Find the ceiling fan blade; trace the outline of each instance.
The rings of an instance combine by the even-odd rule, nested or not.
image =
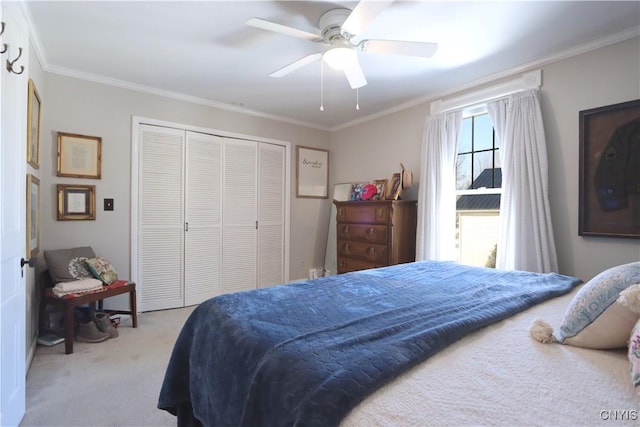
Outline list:
[[[364,75],[361,67],[358,61],[354,61],[354,62],[344,69],[345,74],[347,78],[352,89],[360,88],[366,85],[367,83],[366,79]]]
[[[362,51],[369,53],[376,53],[400,55],[422,57],[429,58],[434,55],[438,47],[437,43],[405,41],[382,40],[363,40],[358,45]]]
[[[394,0],[361,0],[351,13],[347,18],[342,26],[342,31],[352,36],[360,34],[378,15],[383,10],[391,4]]]
[[[323,40],[320,35],[298,29],[258,18],[251,18],[246,21],[246,25],[283,34],[316,42]]]
[[[321,57],[322,53],[317,53],[308,55],[270,74],[270,77],[274,77],[277,78],[282,77],[310,63]]]

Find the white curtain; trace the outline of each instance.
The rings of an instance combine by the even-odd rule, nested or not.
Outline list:
[[[549,206],[548,163],[545,137],[538,90],[528,90],[487,104],[488,113],[496,131],[502,167],[502,192],[500,214],[500,223],[497,249],[496,268],[510,270],[522,270],[538,272],[558,272],[558,266]]]
[[[458,141],[460,137],[462,121],[462,111],[456,111],[427,117],[425,126],[421,158],[420,183],[418,198],[418,215],[416,253],[416,260],[455,260],[455,208],[456,199],[455,192],[456,174],[455,167]]]

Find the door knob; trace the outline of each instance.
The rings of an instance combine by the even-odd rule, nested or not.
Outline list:
[[[30,267],[34,267],[36,264],[36,262],[35,258],[31,258],[27,260],[26,260],[23,258],[21,258],[21,268],[27,265]]]

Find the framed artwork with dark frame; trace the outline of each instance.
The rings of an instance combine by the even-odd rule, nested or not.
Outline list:
[[[301,198],[328,198],[328,182],[329,160],[329,151],[327,150],[301,146],[296,146],[296,153],[297,160],[296,165],[296,197]]]
[[[579,236],[599,236],[640,238],[640,143],[640,99],[587,110],[579,111],[579,141],[580,145],[579,182]]]
[[[41,101],[34,83],[32,79],[29,79],[28,84],[28,96],[27,119],[27,162],[37,170],[39,167],[40,141],[40,127],[41,105]]]
[[[40,180],[31,174],[27,174],[26,185],[26,257],[29,258],[37,255],[39,251],[40,223]]]
[[[57,184],[57,220],[95,220],[95,185],[77,185]]]
[[[96,137],[62,132],[58,132],[57,174],[60,177],[88,178],[101,179],[101,137]]]

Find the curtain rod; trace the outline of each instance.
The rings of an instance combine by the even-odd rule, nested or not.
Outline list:
[[[430,103],[430,114],[433,115],[470,106],[525,90],[538,88],[542,85],[541,76],[542,69],[538,69],[533,71],[522,74],[520,77],[461,95],[449,98],[436,100]]]

